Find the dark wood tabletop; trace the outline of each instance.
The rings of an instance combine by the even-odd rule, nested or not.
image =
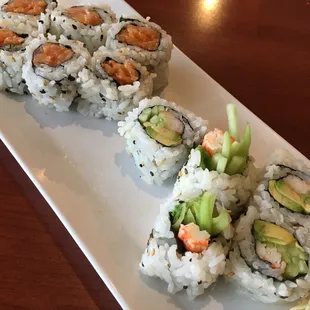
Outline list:
[[[306,0],[169,0],[146,1],[142,0],[128,0],[130,4],[144,16],[150,16],[172,35],[174,43],[194,61],[245,105],[309,158],[310,154],[309,134],[310,129],[310,3]],[[0,143],[0,309],[119,309],[120,307],[55,215],[3,144]]]

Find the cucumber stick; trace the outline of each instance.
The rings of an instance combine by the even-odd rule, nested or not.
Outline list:
[[[227,130],[224,134],[223,144],[222,151],[222,155],[228,159],[229,160],[231,156],[232,150],[231,136]]]
[[[202,197],[198,216],[196,216],[196,220],[198,225],[200,228],[200,230],[205,230],[210,233],[211,233],[212,229],[212,220],[213,212],[216,196],[207,192],[202,196]]]
[[[179,217],[174,219],[174,222],[172,226],[173,230],[177,231],[179,228],[185,217],[187,208],[185,203],[184,202],[181,206],[181,211],[179,215]]]
[[[192,223],[196,224],[196,221],[194,216],[190,208],[188,208],[186,214],[184,218],[183,223],[185,225]]]
[[[230,216],[229,215],[225,209],[223,208],[219,216],[216,217],[212,219],[212,228],[211,235],[214,236],[218,234],[224,230],[229,224],[231,220]]]
[[[199,145],[196,149],[197,150],[200,152],[201,159],[200,160],[200,166],[203,170],[207,169],[210,169],[211,165],[211,159],[208,153],[209,152],[206,152],[202,146],[203,145]]]
[[[226,157],[222,156],[221,157],[218,161],[216,169],[218,173],[224,173],[228,162],[228,159]]]
[[[227,107],[227,113],[229,129],[230,134],[235,140],[239,140],[238,120],[237,110],[235,104],[228,104]]]
[[[218,162],[223,156],[219,153],[214,154],[211,158],[210,162],[210,166],[209,170],[216,170]]]
[[[247,158],[249,154],[249,150],[251,142],[251,128],[249,124],[247,124],[245,129],[244,134],[240,143],[239,151],[238,149],[237,155],[242,156],[246,158]]]
[[[233,156],[231,160],[228,164],[225,171],[228,175],[232,175],[240,173],[241,174],[245,168],[246,166],[246,158],[241,156]]]
[[[143,123],[149,120],[152,115],[152,109],[150,108],[146,108],[148,109],[143,110],[141,114],[140,114],[138,118],[141,123]]]
[[[240,143],[236,141],[235,140],[232,144],[231,149],[231,157],[237,155],[240,147]]]

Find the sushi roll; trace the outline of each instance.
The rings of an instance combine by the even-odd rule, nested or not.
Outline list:
[[[206,192],[202,195],[186,202],[182,201],[171,200],[162,205],[160,213],[156,221],[140,263],[140,268],[143,273],[149,276],[157,277],[168,283],[168,293],[175,293],[182,290],[186,290],[188,296],[192,299],[204,292],[225,270],[226,256],[233,233],[230,216],[225,209],[215,204],[215,196]]]
[[[80,72],[77,81],[79,84],[79,93],[82,99],[78,104],[78,111],[83,115],[87,115],[97,117],[105,117],[114,120],[123,120],[129,111],[138,106],[139,101],[151,95],[153,88],[153,75],[148,72],[147,69],[131,59],[125,57],[117,52],[109,51],[104,47],[102,47],[92,55],[91,65]]]
[[[154,82],[154,93],[158,94],[168,85],[168,63],[171,57],[171,53],[173,46],[171,36],[166,33],[160,26],[152,22],[148,19],[144,19],[136,16],[130,16],[126,17],[121,17],[119,23],[113,24],[108,33],[106,47],[112,50],[117,50],[124,55],[133,58],[134,60],[147,67],[150,72],[155,73],[157,77]]]
[[[31,42],[27,34],[19,33],[14,32],[8,29],[0,28],[0,90],[5,91],[10,91],[19,94],[28,94],[27,89],[25,81],[22,77],[22,68],[24,64],[25,60],[24,53],[25,55],[26,46]]]
[[[119,123],[119,134],[127,139],[127,150],[129,154],[133,156],[136,165],[139,169],[143,176],[142,179],[148,183],[152,183],[160,185],[167,179],[176,175],[187,159],[190,149],[201,142],[207,130],[206,126],[207,122],[196,116],[192,113],[172,103],[158,97],[154,97],[151,99],[145,99],[140,102],[139,107],[130,112],[124,121]]]
[[[225,273],[229,279],[235,282],[243,288],[255,299],[266,303],[285,302],[292,302],[308,296],[310,291],[309,248],[303,246],[301,241],[305,238],[309,238],[306,231],[301,232],[304,235],[297,235],[296,231],[284,222],[276,221],[272,218],[264,218],[257,208],[250,206],[246,215],[241,218],[236,227],[232,250],[230,252]]]
[[[91,54],[101,46],[105,45],[107,32],[111,25],[117,21],[115,14],[113,13],[108,5],[103,5],[99,7],[93,6],[74,6],[63,8],[60,7],[54,10],[51,14],[51,33],[57,36],[63,35],[70,39],[82,41]]]
[[[29,35],[34,32],[38,32],[45,33],[49,25],[49,15],[51,11],[57,6],[57,2],[53,0],[0,0],[0,27],[7,28],[17,33],[24,33]]]
[[[247,123],[243,137],[239,140],[237,112],[235,105],[229,104],[227,107],[229,130],[225,132],[217,128],[209,132],[204,136],[202,144],[191,151],[188,161],[180,171],[173,192],[173,196],[179,199],[184,200],[192,198],[192,195],[199,195],[204,191],[208,191],[216,195],[219,202],[231,211],[231,215],[234,220],[240,216],[244,210],[247,202],[257,185],[257,181],[259,173],[253,163],[253,159],[249,156],[249,152],[251,141],[251,134],[250,125]]]
[[[259,209],[263,218],[268,218],[280,224],[285,223],[289,228],[294,229],[296,235],[300,240],[301,244],[310,251],[310,166],[305,163],[294,158],[289,152],[282,150],[277,150],[272,156],[266,168],[265,174],[263,179],[258,186],[254,196],[254,203]]]
[[[25,55],[26,61],[23,70],[23,76],[30,92],[35,99],[41,104],[51,107],[55,107],[57,111],[68,111],[73,100],[77,95],[77,85],[75,81],[78,74],[88,62],[90,58],[89,52],[83,46],[81,42],[69,40],[62,35],[58,41],[55,36],[49,35],[47,37],[40,35],[33,39],[26,49]]]

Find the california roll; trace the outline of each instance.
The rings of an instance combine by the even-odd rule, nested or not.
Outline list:
[[[142,174],[142,179],[148,183],[153,183],[160,185],[167,179],[176,175],[187,159],[190,149],[200,143],[207,130],[206,126],[207,122],[196,116],[192,113],[179,106],[175,103],[154,96],[152,99],[145,99],[140,102],[139,107],[130,112],[124,121],[119,123],[119,133],[126,138],[128,153],[133,156],[136,165]]]

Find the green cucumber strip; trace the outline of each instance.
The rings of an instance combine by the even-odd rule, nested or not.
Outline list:
[[[165,106],[159,105],[158,107],[158,111],[161,112],[163,112],[165,110]]]
[[[231,136],[230,135],[228,131],[227,130],[224,134],[223,144],[222,151],[222,155],[228,159],[229,160],[231,156],[232,150]]]
[[[183,223],[185,225],[192,223],[196,224],[196,221],[194,216],[193,213],[192,213],[190,208],[188,208],[186,214],[184,218]]]
[[[214,154],[211,158],[210,162],[210,166],[209,170],[216,170],[218,162],[222,157],[223,156],[219,153]]]
[[[180,226],[184,219],[186,212],[187,208],[185,203],[182,203],[180,206],[181,210],[179,214],[178,213],[178,217],[174,217],[173,220],[173,224],[172,226],[173,230],[177,231],[180,227]]]
[[[249,153],[250,146],[251,142],[251,128],[249,124],[247,124],[245,129],[244,134],[240,143],[240,147],[238,151],[237,155],[242,156],[246,158],[248,157]]]
[[[216,217],[212,219],[212,229],[211,234],[212,236],[216,235],[220,233],[228,226],[231,221],[231,219],[229,215],[225,209],[223,208],[219,216]]]
[[[200,144],[199,146],[195,149],[199,151],[201,156],[200,165],[199,165],[203,170],[208,169],[210,168],[211,164],[211,159],[208,153],[204,149]]]
[[[196,220],[198,225],[200,228],[200,230],[205,230],[210,234],[212,230],[212,219],[214,206],[216,198],[216,196],[210,193],[206,192],[202,197],[198,216],[196,216]]]
[[[194,199],[189,201],[186,203],[189,210],[190,208],[191,212],[196,219],[199,214],[199,210],[201,202],[201,198],[199,197],[198,197]]]
[[[143,110],[141,114],[140,114],[138,118],[141,123],[148,121],[151,116],[152,112],[151,114],[152,109],[150,108],[146,108],[148,109]]]
[[[152,115],[155,116],[153,115],[158,115],[159,111],[159,105],[158,107],[157,105],[153,107],[152,110]]]
[[[155,115],[151,117],[150,122],[156,125],[160,122],[160,120],[158,116],[156,115]]]
[[[228,162],[228,159],[225,157],[221,156],[221,157],[218,162],[217,165],[216,169],[218,173],[224,173]]]
[[[239,140],[238,120],[238,118],[236,106],[235,104],[228,104],[227,107],[227,113],[229,130],[230,134],[235,140]]]
[[[240,143],[238,141],[234,141],[232,144],[231,149],[231,156],[233,156],[237,155],[240,147]]]
[[[225,171],[228,175],[241,174],[244,170],[246,166],[246,158],[245,158],[241,156],[233,156],[227,166]]]

